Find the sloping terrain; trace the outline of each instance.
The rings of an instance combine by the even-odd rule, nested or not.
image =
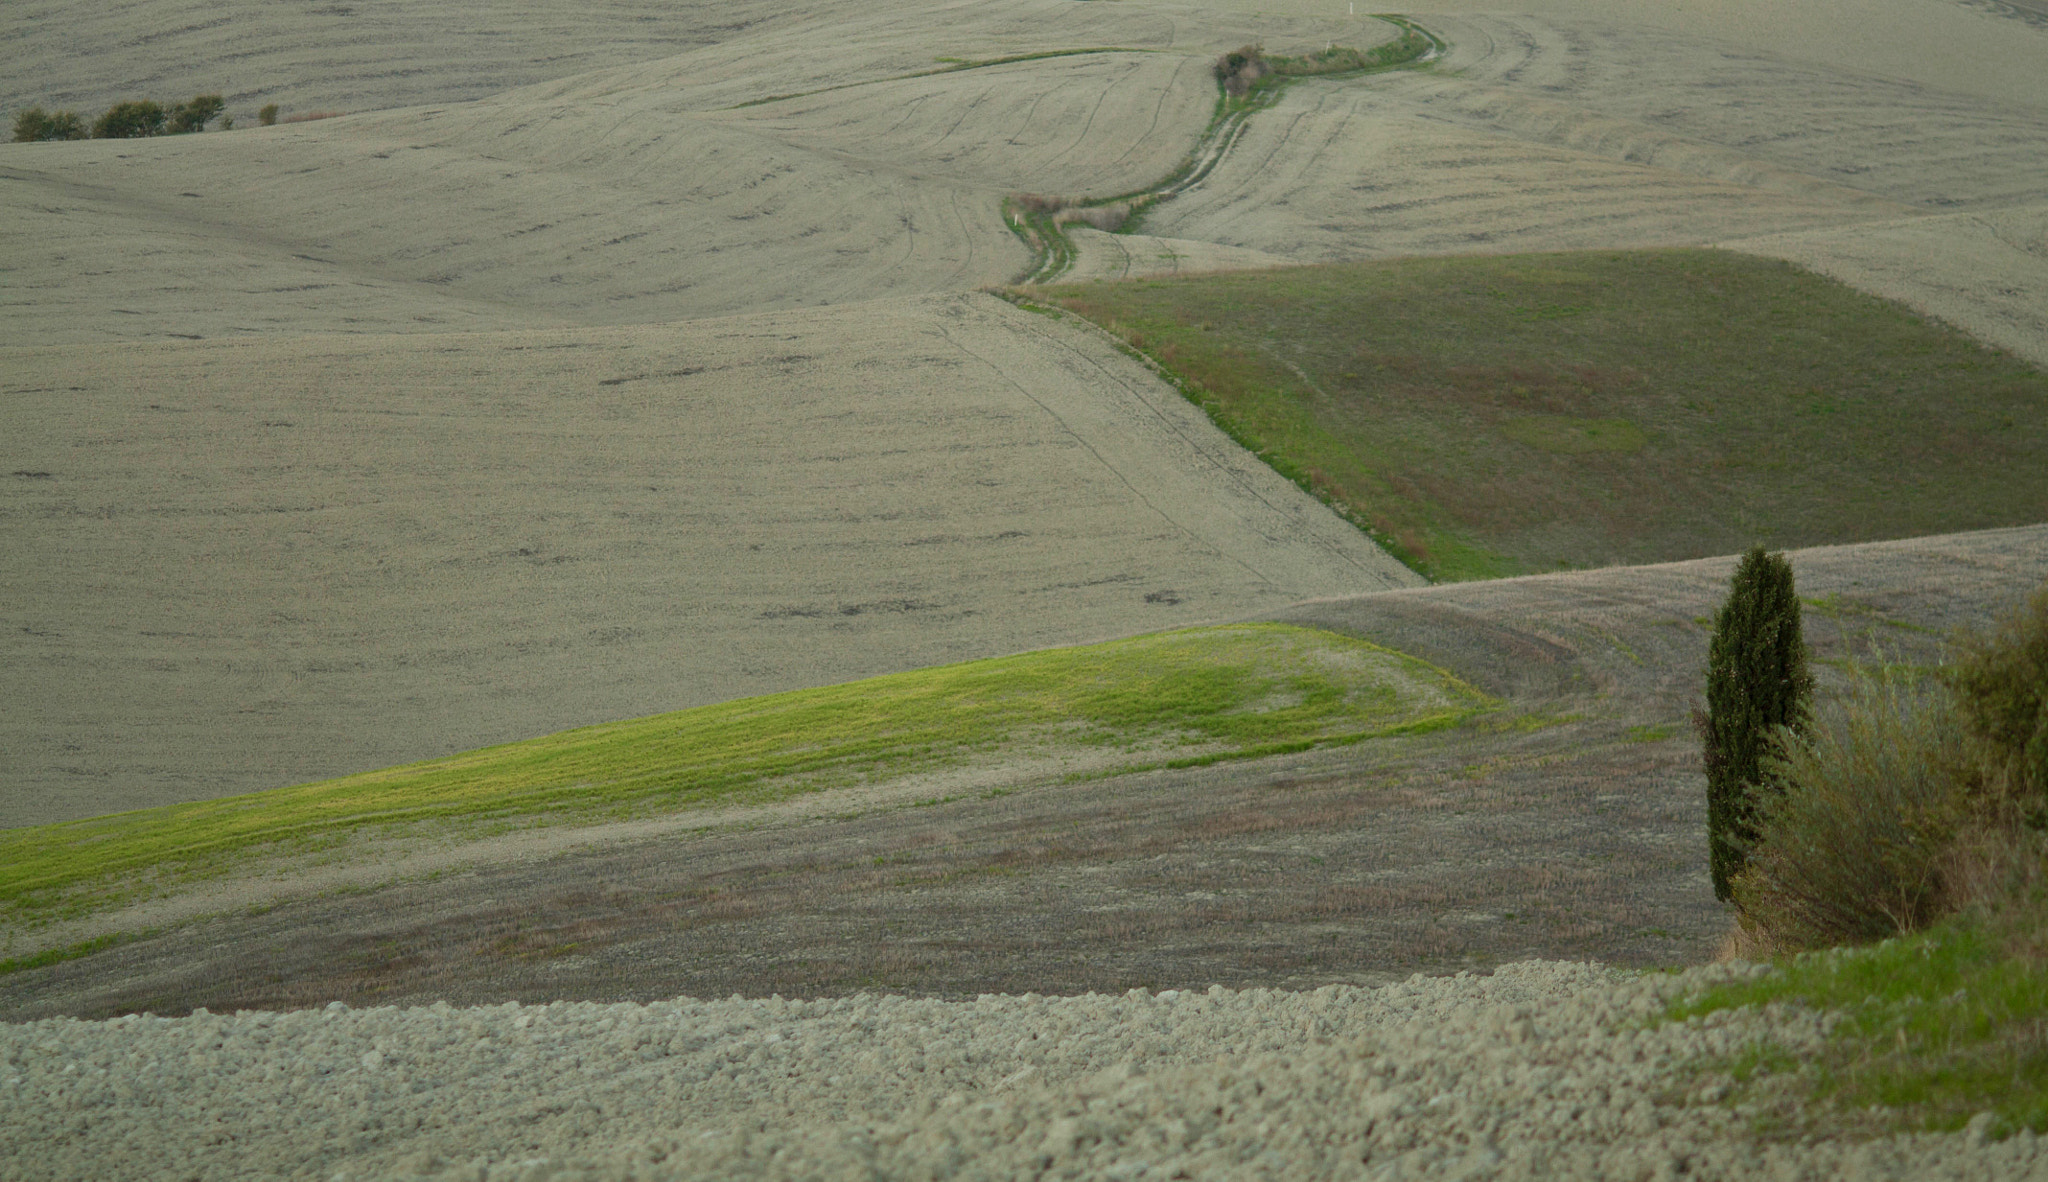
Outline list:
[[[1699,752],[1688,723],[1705,660],[1706,618],[1725,595],[1730,558],[1393,591],[1312,602],[1270,616],[1361,637],[1429,660],[1506,701],[1507,710],[1452,730],[1246,762],[1070,782],[1056,768],[928,777],[650,823],[527,831],[466,847],[395,843],[326,865],[198,884],[191,892],[55,929],[14,933],[16,951],[163,926],[160,933],[77,960],[0,976],[0,1016],[291,1008],[325,1004],[658,999],[678,995],[829,996],[871,988],[961,998],[987,993],[1375,983],[1548,956],[1645,967],[1706,959],[1727,927],[1707,880]],[[1793,552],[1822,670],[1856,659],[1929,660],[1954,626],[1986,624],[2048,577],[2048,526]]]
[[[121,144],[42,146],[5,191],[25,205],[46,280],[13,286],[5,344],[45,344],[110,338],[663,321],[939,290],[968,290],[1013,276],[1027,254],[992,211],[1003,194],[1033,179],[1059,187],[1132,186],[1172,166],[1207,113],[1213,89],[1201,64],[1173,55],[1103,53],[869,85],[733,111],[695,109],[702,90],[729,104],[730,88],[691,85],[704,70],[690,55],[664,62],[670,72],[557,97],[518,92],[474,103],[350,117],[347,121]],[[364,324],[296,292],[366,279],[445,294],[459,307],[494,305],[502,320],[407,323],[401,305]],[[232,271],[211,257],[216,242],[252,258]],[[201,278],[218,299],[192,300]],[[165,258],[153,240],[171,230]]]
[[[8,373],[6,622],[10,661],[5,824],[236,791],[717,698],[1224,616],[1404,576],[1181,409],[1101,435],[1055,403],[1179,406],[1172,394],[1097,344],[1080,372],[1060,357],[1081,339],[981,305],[916,302],[1012,277],[1029,259],[997,211],[1005,192],[1107,193],[1149,183],[1177,164],[1210,118],[1216,52],[1255,41],[1278,53],[1384,40],[1391,26],[1306,3],[1284,8],[1024,0],[1008,5],[877,4],[854,12],[619,4],[580,22],[538,2],[481,28],[422,4],[201,14],[171,1],[112,17],[9,10],[15,101],[81,106],[220,86],[245,127],[257,99],[358,113],[317,122],[141,141],[0,145]],[[1728,7],[1726,43],[1696,14],[1551,3],[1542,15],[1436,14],[1451,57],[1427,70],[1296,83],[1199,186],[1149,213],[1144,238],[1077,232],[1085,273],[1128,274],[1399,252],[1732,239],[1810,259],[2022,350],[2038,336],[2037,226],[2019,203],[2040,190],[2048,136],[2040,109],[2011,101],[2011,57],[2044,33],[2018,18],[1893,6],[1927,52],[1859,74],[1855,45],[1813,36],[1811,17]],[[985,416],[1020,414],[1019,428],[984,472]],[[970,349],[936,341],[953,315],[997,328]],[[707,365],[726,333],[789,335]],[[1174,455],[1232,473],[1218,495]],[[767,309],[787,316],[748,327],[715,318]]]
[[[0,935],[0,1174],[513,1178],[890,1174],[1400,1176],[2038,1177],[2045,1146],[2031,1134],[1766,1144],[1680,1067],[1763,1035],[1809,1046],[1828,1019],[1783,1011],[1643,1031],[1664,986],[1527,956],[1654,966],[1707,959],[1728,925],[1706,879],[1702,779],[1687,723],[1728,558],[1430,588],[1242,448],[1103,335],[972,294],[1032,264],[1000,210],[1010,192],[1099,197],[1150,183],[1179,164],[1213,117],[1218,53],[1371,45],[1390,28],[1332,0],[1059,0],[320,2],[149,0],[87,8],[26,0],[0,9],[0,106],[100,110],[117,100],[224,92],[237,131],[142,141],[0,146],[0,827],[210,797],[703,702],[1204,621],[1257,617],[1350,633],[1435,663],[1501,700],[1459,728],[1235,763],[1074,780],[1043,765],[978,766],[757,805],[449,839],[380,837],[169,890],[133,908]],[[1080,230],[1079,273],[1122,276],[1399,254],[1711,243],[1797,260],[2048,365],[2048,15],[2038,0],[1443,1],[1414,16],[1451,46],[1429,69],[1294,83],[1205,178],[1122,239]],[[1823,670],[1873,651],[1916,664],[2048,578],[2048,526],[1796,552]],[[253,128],[261,105],[338,118]]]
[[[0,218],[24,231],[8,250],[3,345],[287,332],[434,331],[583,323],[641,323],[978,287],[1011,279],[1029,257],[995,212],[1004,193],[1027,188],[1057,193],[1134,188],[1169,170],[1190,150],[1214,103],[1209,64],[1218,47],[1263,37],[1277,44],[1319,44],[1327,33],[1371,45],[1391,32],[1383,22],[1197,17],[1188,9],[1042,1],[937,15],[915,4],[698,32],[716,44],[633,65],[568,75],[478,98],[453,81],[445,93],[395,86],[390,109],[304,124],[154,140],[0,146]],[[1118,48],[975,67],[980,60]]]
[[[1362,535],[1234,445],[1182,398],[1093,330],[969,294],[639,328],[121,345],[5,351],[10,429],[0,447],[10,542],[0,563],[16,697],[0,722],[0,825],[31,824],[316,779],[587,724],[787,688],[1240,615],[1312,596],[1420,582]]]
[[[2048,61],[2048,28],[1952,9],[1914,69],[1843,37],[1799,41],[1820,9],[1762,14],[1736,4],[1663,12],[1555,3],[1532,15],[1437,13],[1424,22],[1451,42],[1448,57],[1426,70],[1296,83],[1201,186],[1147,216],[1145,232],[1308,262],[1407,255],[1720,243],[1793,260],[1955,323],[1983,338],[2048,365],[2048,254],[2040,195],[2048,185],[2048,102],[2009,84],[2013,62]],[[1888,23],[1929,20],[1944,4],[1887,12]],[[1082,274],[1128,272],[1127,261],[1082,266]],[[1876,19],[1839,4],[1833,20]]]
[[[1731,249],[1786,259],[1859,288],[1893,299],[2048,368],[2048,204],[2022,204],[1980,212],[1869,223],[1836,229],[1788,233],[1723,243]]]

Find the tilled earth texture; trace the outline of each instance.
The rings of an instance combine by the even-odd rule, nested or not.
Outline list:
[[[0,694],[0,826],[40,823],[313,780],[591,724],[790,688],[1239,616],[1312,597],[1421,582],[1364,536],[1225,437],[1193,405],[1090,327],[1027,313],[988,295],[962,293],[652,326],[526,332],[135,343],[13,351],[0,382],[10,413],[1,451],[9,544],[0,549],[10,675]]]
[[[1687,1075],[1689,1065],[1766,1045],[1797,1056],[1825,1039],[1828,1016],[1773,1006],[1650,1025],[1666,999],[1752,970],[1717,967],[1635,978],[1591,965],[1525,961],[1490,975],[1416,979],[1379,989],[1135,991],[1120,995],[984,997],[958,1003],[867,994],[849,998],[348,1009],[47,1022],[0,1028],[0,1170],[15,1179],[438,1179],[447,1182],[661,1182],[676,1179],[1418,1179],[1854,1178],[1866,1182],[1999,1182],[2042,1177],[2048,1141],[2027,1132],[1990,1143],[1980,1122],[1964,1134],[1764,1142],[1746,1133],[1751,1114],[1721,1101],[1726,1074]]]
[[[1504,701],[1501,710],[1465,728],[1253,761],[1069,783],[1042,772],[824,793],[772,808],[682,817],[662,829],[547,830],[456,849],[368,848],[323,873],[223,882],[34,940],[82,940],[106,931],[161,931],[85,958],[0,977],[0,1017],[51,1017],[423,1002],[651,1001],[680,994],[815,997],[884,990],[927,996],[1380,983],[1414,974],[1482,970],[1529,957],[1591,957],[1626,967],[1706,960],[1729,924],[1706,878],[1704,782],[1687,714],[1699,700],[1708,618],[1724,596],[1733,560],[1717,559],[1388,592],[1302,604],[1268,616],[1354,634],[1427,658]],[[2048,526],[1792,553],[1819,669],[1836,678],[1843,660],[1930,660],[1953,627],[1988,623],[2048,576]]]
[[[1197,188],[1149,213],[1139,237],[1083,235],[1079,276],[1116,276],[1409,255],[1708,244],[1785,258],[1934,315],[2044,365],[2048,358],[2048,91],[2007,71],[2048,69],[2048,20],[2002,5],[1813,5],[1557,3],[1523,6],[1521,13],[1433,11],[1418,18],[1451,45],[1436,69],[1296,83]],[[1905,62],[1890,38],[1911,29],[1925,37]]]
[[[1406,574],[1174,405],[1171,392],[1101,345],[970,296],[1032,263],[999,211],[1006,193],[1107,196],[1160,180],[1197,144],[1214,108],[1216,53],[1252,42],[1280,54],[1383,41],[1393,27],[1324,0],[1087,3],[653,4],[495,6],[483,23],[428,3],[309,7],[155,0],[81,14],[25,3],[0,12],[0,102],[94,112],[117,100],[221,90],[239,130],[144,140],[0,145],[0,409],[0,826],[278,786],[605,719],[934,663],[1258,613],[1290,600],[1397,586]],[[1414,15],[1450,47],[1428,70],[1296,82],[1194,187],[1148,213],[1141,237],[1075,231],[1081,274],[1138,274],[1401,254],[1721,242],[1782,255],[1933,312],[1994,343],[2048,362],[2048,102],[2038,85],[2048,31],[2031,4],[1842,0],[1801,4],[1544,0],[1507,14],[1449,2]],[[337,118],[249,127],[264,103]]]
[[[1705,878],[1703,784],[1687,722],[1731,559],[1429,588],[1243,451],[1100,334],[975,295],[1036,265],[1000,211],[1007,194],[1105,198],[1163,180],[1198,146],[1214,112],[1216,55],[1253,42],[1281,55],[1382,42],[1393,28],[1338,0],[889,0],[817,6],[782,0],[522,0],[482,5],[171,0],[83,7],[29,0],[0,7],[0,107],[99,111],[118,101],[222,92],[237,131],[0,148],[0,826],[217,796],[701,702],[1206,621],[1273,618],[1353,633],[1438,663],[1501,701],[1465,728],[1253,761],[1074,782],[1020,766],[607,827],[520,830],[468,845],[372,842],[55,927],[0,933],[6,957],[126,935],[89,957],[1,975],[0,1135],[6,1177],[724,1178],[750,1176],[2041,1177],[2041,1142],[1961,1136],[1764,1145],[1680,1068],[1693,1056],[1817,1038],[1826,1019],[1782,1013],[1646,1031],[1638,1020],[1686,982],[1525,957],[1661,966],[1707,959],[1727,924]],[[1123,238],[1076,230],[1078,275],[1139,275],[1423,253],[1717,244],[1794,259],[2048,364],[2048,12],[2038,0],[1442,0],[1410,15],[1449,47],[1429,69],[1294,83],[1196,183]],[[1951,626],[1986,623],[2048,575],[2048,526],[1794,553],[1819,657],[1931,660]]]

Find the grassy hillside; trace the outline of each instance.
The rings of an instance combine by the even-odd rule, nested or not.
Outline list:
[[[1779,262],[1711,250],[1655,250],[1365,262],[1168,280],[1087,283],[1025,290],[1026,297],[1089,317],[1155,358],[1239,440],[1378,535],[1416,568],[1436,579],[1471,579],[1576,567],[1671,560],[1734,552],[1758,540],[1776,548],[1874,540],[2048,521],[2048,374],[1899,307]]]
[[[360,833],[414,827],[601,820],[670,812],[706,804],[754,802],[908,775],[1006,762],[1043,761],[1051,774],[1093,775],[1157,766],[1180,767],[1452,726],[1493,704],[1485,696],[1433,666],[1363,641],[1286,625],[1241,625],[1189,630],[928,669],[606,724],[319,783],[0,833],[0,907],[18,920],[75,914],[115,904],[164,883],[220,871],[252,853],[314,853]]]
[[[1673,1084],[1680,1091],[1718,1087],[1721,1101],[1748,1113],[1760,1133],[1772,1136],[1877,1132],[1893,1128],[1955,1130],[1977,1119],[1986,1133],[2000,1137],[2021,1128],[2048,1132],[2048,907],[2038,897],[2021,906],[1955,917],[1927,931],[1862,949],[1836,949],[1781,959],[1777,971],[1753,982],[1721,987],[1672,1007],[1669,1017],[1682,1021],[1745,1006],[1792,1004],[1842,1014],[1821,1054],[1801,1058],[1774,1046],[1756,1046],[1732,1057],[1702,1064]]]

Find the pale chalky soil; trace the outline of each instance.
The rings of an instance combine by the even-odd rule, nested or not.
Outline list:
[[[1488,977],[1417,978],[1385,988],[984,998],[958,1003],[870,995],[812,1002],[769,1000],[354,1010],[49,1021],[0,1028],[0,1174],[10,1178],[578,1178],[1651,1178],[2048,1178],[2048,1144],[2028,1134],[1993,1143],[1980,1135],[1906,1136],[1865,1144],[1763,1145],[1746,1134],[1743,1114],[1714,1102],[1710,1081],[1678,1104],[1688,1061],[1769,1037],[1796,1050],[1824,1036],[1826,1016],[1778,1009],[1645,1027],[1666,997],[1746,969],[1716,968],[1635,979],[1589,964],[1522,962]]]

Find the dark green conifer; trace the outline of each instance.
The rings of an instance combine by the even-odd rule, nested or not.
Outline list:
[[[1747,850],[1755,840],[1756,793],[1767,790],[1763,768],[1777,726],[1803,728],[1813,691],[1792,569],[1783,554],[1767,554],[1759,544],[1742,556],[1732,579],[1729,597],[1717,614],[1709,649],[1707,711],[1699,718],[1707,773],[1710,866],[1717,899],[1732,899],[1731,882],[1745,864]]]

